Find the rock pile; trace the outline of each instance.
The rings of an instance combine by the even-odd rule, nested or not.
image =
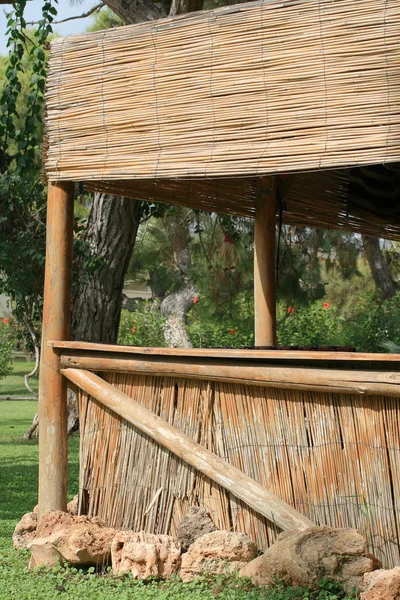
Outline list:
[[[30,542],[32,542],[36,535],[38,507],[36,505],[32,512],[26,513],[21,519],[14,530],[13,537],[13,545],[15,549],[27,549]],[[78,494],[67,504],[67,512],[73,515],[78,515]]]
[[[37,510],[24,515],[14,531],[13,540],[15,548],[29,549],[31,553],[30,568],[42,565],[51,566],[62,564],[103,566],[111,563],[114,575],[129,573],[135,578],[144,579],[148,577],[166,578],[179,573],[182,580],[187,582],[205,572],[212,574],[240,571],[240,575],[250,577],[254,584],[261,586],[270,585],[277,579],[294,586],[316,587],[321,578],[340,582],[347,592],[359,591],[363,600],[400,600],[400,566],[390,571],[382,570],[380,561],[368,552],[365,539],[355,530],[326,527],[313,527],[301,532],[283,532],[266,552],[257,558],[257,548],[247,535],[228,531],[217,531],[208,512],[193,506],[178,528],[176,539],[171,536],[129,531],[117,531],[95,517],[77,516],[77,500],[68,506],[71,512],[50,511],[45,514],[38,525]]]
[[[34,511],[28,513],[23,516],[17,525],[14,531],[13,536],[13,545],[15,549],[23,550],[27,548],[30,543],[35,538],[38,518],[37,513],[37,507],[35,507]]]

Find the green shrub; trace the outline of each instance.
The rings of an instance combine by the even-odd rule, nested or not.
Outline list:
[[[213,307],[200,296],[200,301],[190,312],[187,317],[187,326],[191,341],[194,347],[225,347],[229,348],[250,347],[254,345],[254,311],[252,295],[243,293],[238,295],[233,304],[228,307],[226,311],[213,312]]]
[[[383,300],[379,293],[370,293],[360,294],[354,301],[353,305],[341,310],[327,302],[320,300],[308,306],[292,307],[278,306],[278,323],[277,332],[279,346],[346,346],[355,347],[358,352],[385,352],[383,342],[388,340],[400,346],[400,292],[388,300]],[[208,306],[202,306],[199,301],[187,315],[187,327],[190,338],[194,347],[224,347],[229,348],[252,347],[254,343],[254,327],[253,298],[239,297],[232,311],[213,314]],[[159,303],[148,301],[139,306],[135,312],[122,310],[118,343],[139,346],[165,346],[163,331],[163,319],[160,314]]]
[[[386,341],[390,341],[400,346],[400,291],[394,297],[384,301],[379,293],[369,294],[361,294],[351,308],[349,316],[343,324],[342,343],[346,345],[354,345],[359,352],[380,352],[385,351],[382,343]]]
[[[245,326],[227,321],[226,320],[219,323],[205,322],[199,320],[195,320],[190,323],[188,329],[193,346],[197,348],[202,347],[216,348],[221,347],[231,348],[248,347],[254,346],[254,335],[253,331],[249,331]]]
[[[326,302],[318,301],[307,307],[296,309],[296,307],[286,307],[286,315],[281,306],[278,312],[278,343],[282,346],[315,346],[338,345],[340,344],[343,320],[338,314],[336,308]]]
[[[331,345],[355,347],[358,352],[385,352],[383,342],[390,340],[395,344],[400,345],[400,293],[387,300],[383,300],[379,293],[368,293],[359,295],[352,306],[346,308],[346,317],[328,303],[320,301],[304,308],[288,307],[285,315],[281,307],[279,312],[278,327],[278,341],[280,345],[301,345],[320,346]]]
[[[118,344],[138,346],[165,346],[165,342],[163,332],[163,326],[164,320],[161,316],[158,302],[146,301],[133,312],[126,310],[122,310],[119,329]]]
[[[14,344],[13,337],[10,328],[8,319],[5,318],[0,321],[0,379],[5,377],[7,375],[12,371],[11,360],[11,356]]]

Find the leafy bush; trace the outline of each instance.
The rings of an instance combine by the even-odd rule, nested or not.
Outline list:
[[[282,307],[278,312],[278,344],[284,346],[315,346],[340,345],[341,330],[343,323],[343,319],[338,316],[336,308],[326,302],[318,301],[308,307],[297,309],[294,307],[288,307],[284,315]]]
[[[350,346],[361,352],[386,352],[383,343],[388,340],[400,346],[400,292],[388,300],[383,300],[379,293],[361,293],[351,306],[345,307],[345,311],[321,300],[304,307],[289,307],[278,305],[278,345],[283,346]],[[241,294],[230,311],[213,314],[206,302],[202,303],[202,295],[187,317],[187,327],[193,347],[225,347],[229,348],[250,347],[254,346],[254,323],[253,300],[251,295]],[[165,346],[163,331],[163,322],[157,302],[145,302],[134,312],[122,310],[118,343],[139,346]]]
[[[254,333],[239,325],[235,325],[226,321],[221,323],[215,323],[209,322],[203,323],[199,320],[195,320],[190,324],[189,329],[190,337],[194,347],[216,348],[221,347],[231,348],[248,347],[254,345]]]
[[[387,300],[383,300],[380,294],[376,293],[372,294],[361,294],[352,308],[349,316],[343,324],[342,343],[346,345],[354,345],[358,351],[369,352],[380,352],[385,351],[383,342],[390,341],[400,346],[400,291],[394,296]]]
[[[138,346],[165,346],[165,342],[163,332],[163,324],[164,320],[161,316],[159,308],[159,303],[155,302],[146,301],[133,312],[126,310],[122,310],[119,329],[118,344]]]
[[[5,377],[7,375],[12,371],[11,362],[11,355],[13,348],[14,344],[13,337],[11,334],[8,319],[4,318],[0,323],[0,379]]]
[[[400,346],[400,292],[390,299],[384,301],[379,293],[372,293],[360,294],[352,306],[346,308],[346,316],[341,315],[337,309],[328,303],[317,302],[307,307],[298,309],[291,307],[286,309],[286,315],[281,316],[278,328],[278,339],[280,345],[309,345],[322,346],[327,345],[350,346],[355,347],[358,352],[385,352],[383,342],[389,340]]]
[[[252,294],[241,293],[235,300],[231,306],[227,307],[227,311],[214,313],[210,301],[201,295],[199,301],[188,315],[187,320],[187,325],[190,338],[194,347],[225,347],[229,348],[250,347],[254,345],[254,311]]]

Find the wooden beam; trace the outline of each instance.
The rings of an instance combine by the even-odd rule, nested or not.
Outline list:
[[[39,391],[39,518],[48,510],[66,510],[67,498],[67,416],[66,383],[60,372],[59,365],[59,357],[47,343],[48,340],[65,340],[69,338],[70,324],[72,266],[74,191],[74,185],[68,182],[54,184],[50,182],[48,192],[45,279],[42,337]]]
[[[207,358],[213,357],[217,358],[240,359],[245,359],[259,362],[260,359],[268,361],[272,358],[274,362],[290,360],[309,361],[331,361],[335,362],[346,361],[356,362],[361,361],[384,363],[389,362],[400,362],[400,354],[374,353],[362,353],[346,351],[335,351],[323,350],[319,351],[307,350],[271,350],[211,348],[183,348],[146,347],[105,344],[77,341],[55,341],[51,340],[47,343],[52,347],[63,350],[89,351],[132,354],[148,356],[175,356]]]
[[[400,398],[400,373],[392,371],[384,371],[333,369],[265,365],[242,361],[238,362],[214,359],[204,360],[183,358],[175,359],[153,356],[141,357],[118,355],[110,353],[76,352],[60,355],[60,365],[62,369],[85,369],[89,371],[104,372],[136,373],[140,375],[159,376],[171,376],[180,378],[193,379],[288,389],[333,393],[340,393],[364,395],[386,395]]]
[[[75,369],[66,369],[61,372],[73,383],[110,409],[135,426],[141,431],[185,461],[243,501],[256,511],[271,520],[279,527],[285,530],[303,530],[313,526],[312,522],[251,478],[196,442],[145,407],[97,376],[87,371]]]
[[[276,297],[275,254],[276,198],[276,178],[272,176],[260,178],[259,192],[256,201],[256,207],[254,241],[254,300],[255,322],[255,346],[276,346]]]

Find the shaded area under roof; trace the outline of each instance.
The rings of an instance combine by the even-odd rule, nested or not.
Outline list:
[[[400,199],[399,192],[400,172],[380,166],[362,168],[324,171],[277,176],[278,196],[282,210],[283,223],[347,231],[400,240]],[[255,216],[255,203],[259,182],[257,176],[246,178],[236,178],[189,180],[134,180],[85,182],[86,189],[129,197],[138,200],[186,206],[201,210],[227,213],[251,218]],[[381,177],[381,185],[377,188],[369,187],[372,177]],[[381,202],[381,194],[391,199],[385,203]],[[395,197],[389,196],[395,187]],[[360,189],[360,180],[364,185]],[[382,171],[386,178],[382,178]]]

